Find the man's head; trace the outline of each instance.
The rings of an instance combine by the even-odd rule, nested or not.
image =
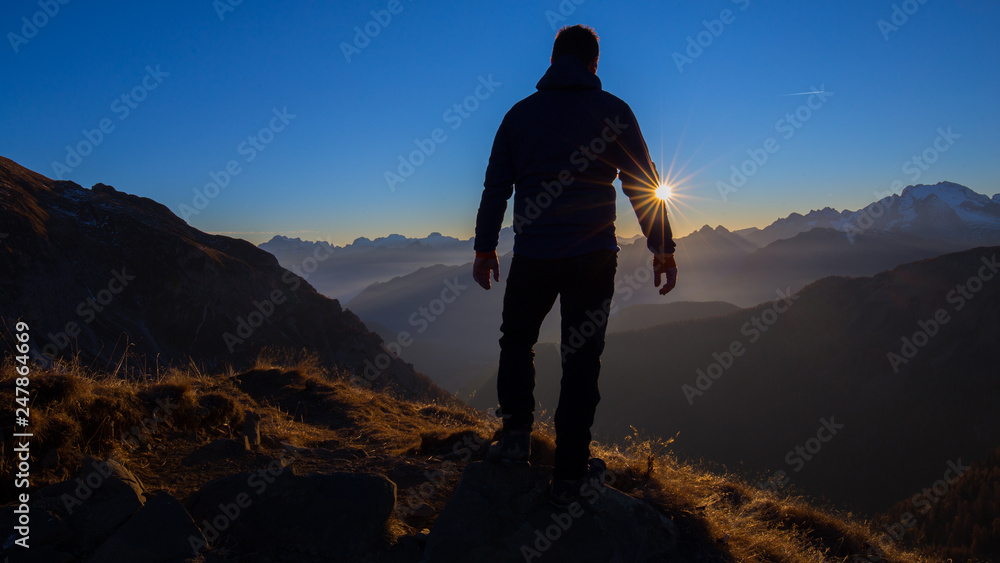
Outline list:
[[[596,72],[599,55],[599,38],[593,28],[581,25],[563,27],[557,34],[554,43],[550,62],[554,62],[564,55],[571,55],[577,58],[593,72]]]

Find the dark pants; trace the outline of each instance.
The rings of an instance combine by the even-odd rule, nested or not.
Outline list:
[[[498,377],[498,397],[505,430],[529,428],[533,422],[535,374],[533,346],[537,341],[541,324],[558,296],[560,297],[562,375],[560,396],[555,416],[556,444],[554,477],[564,479],[579,478],[585,473],[590,455],[591,428],[599,398],[598,380],[608,315],[614,291],[614,279],[617,266],[617,253],[609,249],[571,258],[535,259],[514,255],[511,265],[504,297],[501,348]]]

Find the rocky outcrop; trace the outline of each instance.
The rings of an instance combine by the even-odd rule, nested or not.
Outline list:
[[[295,476],[285,460],[274,459],[257,471],[234,474],[207,483],[184,504],[166,492],[148,493],[136,477],[116,461],[87,458],[76,477],[41,489],[31,495],[29,548],[15,544],[16,534],[7,538],[0,550],[0,560],[25,561],[108,563],[175,563],[201,561],[206,557],[228,561],[235,545],[240,560],[308,563],[334,561],[371,561],[375,552],[418,553],[419,547],[400,545],[393,549],[387,544],[386,525],[395,505],[396,485],[381,475],[345,473],[315,473]],[[6,530],[14,530],[19,505],[0,506],[0,523]]]
[[[546,467],[506,467],[486,462],[478,462],[467,465],[454,496],[438,518],[430,533],[424,555],[426,563],[455,563],[473,561],[484,563],[545,562],[622,562],[637,563],[666,561],[676,548],[677,538],[673,523],[645,502],[628,496],[609,485],[585,488],[580,501],[565,508],[557,508],[549,504],[547,495],[551,469]]]
[[[33,561],[60,562],[83,561],[90,563],[128,563],[139,561],[150,563],[180,562],[194,556],[189,546],[192,538],[204,539],[191,517],[176,498],[164,492],[149,496],[141,483],[131,472],[116,461],[87,458],[82,464],[77,477],[40,489],[30,495],[28,549],[14,543],[17,533],[4,541],[0,555],[14,557],[13,561]],[[17,503],[0,508],[0,521],[6,530],[12,530],[20,507]]]

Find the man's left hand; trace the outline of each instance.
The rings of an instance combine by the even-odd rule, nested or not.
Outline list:
[[[658,294],[664,295],[670,292],[676,286],[677,278],[677,267],[672,253],[668,254],[658,254],[653,256],[654,286],[661,287],[661,277],[665,276],[666,281],[660,289]]]

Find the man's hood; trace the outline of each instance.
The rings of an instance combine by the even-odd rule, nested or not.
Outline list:
[[[578,59],[572,55],[563,55],[551,64],[546,72],[536,85],[537,90],[550,89],[568,89],[575,90],[602,89],[602,84],[599,78],[593,73]]]

